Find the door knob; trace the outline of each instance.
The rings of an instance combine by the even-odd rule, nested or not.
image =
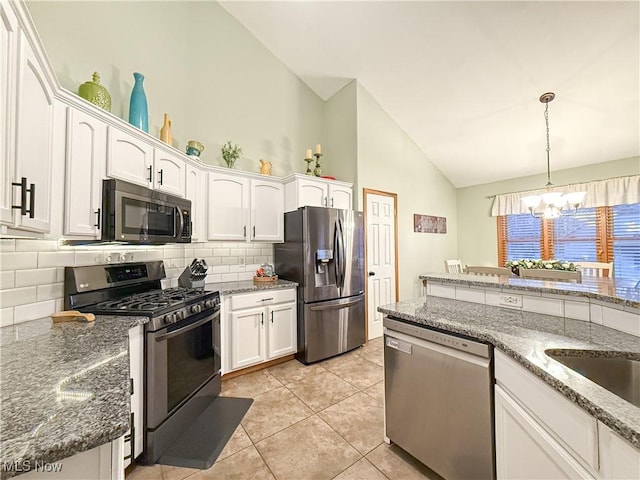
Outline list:
[[[369,271],[368,274],[368,276],[375,276],[375,272],[371,271]]]

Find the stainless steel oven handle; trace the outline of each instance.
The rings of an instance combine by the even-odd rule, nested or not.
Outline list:
[[[169,339],[194,329],[208,322],[212,322],[212,316],[219,316],[219,310],[214,315],[210,315],[198,321],[188,325],[188,326],[184,327],[172,332],[160,335],[154,338],[156,342],[157,342]]]

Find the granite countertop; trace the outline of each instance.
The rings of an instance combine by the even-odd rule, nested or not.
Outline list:
[[[631,352],[631,358],[640,359],[640,338],[589,322],[436,297],[429,296],[379,307],[381,313],[416,324],[434,327],[442,330],[465,335],[492,344],[498,349],[514,359],[538,377],[618,433],[636,447],[640,449],[640,409],[550,358],[543,351],[552,348],[568,348],[582,350],[597,350],[605,352],[607,356],[622,356],[621,352]]]
[[[298,286],[298,283],[280,279],[273,282],[255,283],[251,280],[231,282],[211,283],[207,283],[205,286],[205,290],[218,290],[221,295],[228,295],[240,293],[245,293],[264,290],[294,288]]]
[[[623,279],[617,279],[613,277],[596,277],[582,276],[582,283],[527,279],[517,277],[487,276],[469,274],[441,273],[426,273],[418,276],[422,280],[433,280],[440,283],[461,284],[486,288],[506,288],[513,290],[548,293],[593,298],[608,303],[613,303],[640,309],[640,289],[637,280]]]
[[[92,323],[72,322],[53,324],[49,317],[0,329],[0,458],[3,463],[17,465],[33,465],[37,462],[54,462],[109,442],[123,435],[129,428],[130,415],[128,330],[147,321],[146,317],[99,316]],[[0,478],[10,478],[17,472],[1,469]]]

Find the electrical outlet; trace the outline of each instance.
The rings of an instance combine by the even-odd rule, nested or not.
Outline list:
[[[246,264],[245,259],[245,257],[239,257],[238,261],[238,265],[243,266]]]
[[[522,308],[522,296],[513,294],[502,294],[500,297],[500,305],[515,308]]]

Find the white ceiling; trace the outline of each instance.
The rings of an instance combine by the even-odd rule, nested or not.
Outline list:
[[[549,104],[552,178],[555,170],[640,155],[640,1],[613,2],[537,1],[470,1],[374,2],[352,1],[230,1],[221,5],[323,99],[327,99],[353,79],[357,79],[456,187],[461,187],[546,172],[544,105],[537,100],[543,92],[554,91],[557,98]]]

